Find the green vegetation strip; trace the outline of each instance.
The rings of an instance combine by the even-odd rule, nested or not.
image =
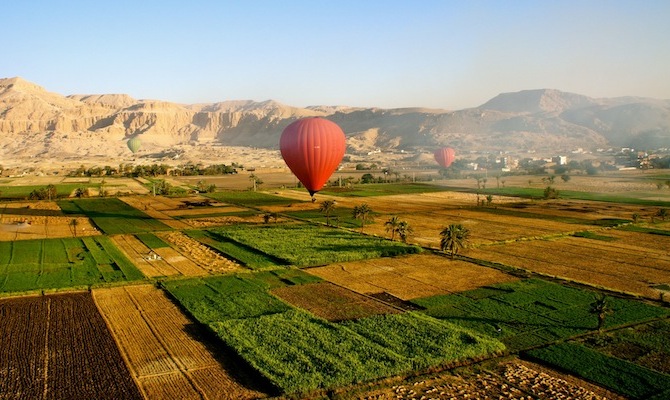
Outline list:
[[[216,233],[204,230],[188,230],[183,232],[190,237],[224,254],[228,257],[238,261],[249,268],[256,270],[269,269],[288,264],[286,261],[276,258],[259,251],[252,247],[238,243]]]
[[[113,244],[109,238],[101,236],[97,237],[52,239],[0,242],[0,292],[26,292],[36,290],[82,287],[99,284],[144,279],[143,275]]]
[[[92,219],[95,225],[107,234],[138,233],[165,230],[170,230],[171,228],[161,222],[115,198],[102,198],[98,199],[87,199],[65,200],[59,201],[58,203],[62,210],[67,213],[76,209],[81,210],[75,213],[82,213]]]
[[[27,199],[33,191],[46,188],[47,185],[33,185],[29,186],[0,186],[0,198],[9,199]],[[86,188],[92,187],[94,188],[98,188],[99,184],[79,183],[74,183],[70,184],[55,184],[57,198],[68,197],[76,189],[81,187]],[[56,201],[56,198],[51,199]]]
[[[368,236],[333,228],[308,224],[269,224],[249,226],[242,225],[214,228],[207,230],[222,237],[254,248],[276,258],[298,266],[311,266],[324,265],[336,262],[354,261],[363,259],[417,253],[421,251],[419,247]]]
[[[163,240],[152,233],[141,233],[135,235],[141,242],[151,249],[156,249],[170,247],[167,243],[163,241]]]
[[[593,232],[587,231],[584,231],[580,232],[576,232],[571,236],[582,238],[611,242],[609,241],[615,241],[618,239],[617,238],[610,236],[601,235]]]
[[[164,287],[200,322],[208,325],[216,335],[285,393],[303,393],[318,389],[326,389],[409,372],[415,369],[440,365],[503,350],[504,346],[498,341],[464,328],[417,313],[377,316],[341,324],[332,323],[290,306],[268,293],[269,288],[314,282],[319,280],[295,268],[264,272],[164,282]]]
[[[628,225],[621,228],[622,230],[649,234],[665,236],[670,236],[670,230],[659,229],[655,228],[644,227],[637,225]]]
[[[436,296],[413,300],[414,303],[425,308],[425,314],[460,325],[499,339],[513,350],[520,350],[542,345],[593,331],[597,328],[597,316],[591,312],[591,305],[599,296],[595,293],[587,290],[571,288],[538,279],[531,279],[485,287],[457,294]],[[606,316],[604,328],[613,327],[635,322],[648,320],[669,315],[670,311],[664,308],[648,305],[637,301],[611,297],[607,297],[606,302],[612,313]]]
[[[345,197],[366,197],[392,195],[405,194],[414,194],[438,192],[450,190],[444,187],[419,183],[379,183],[375,184],[360,184],[356,185],[352,188],[327,187],[321,190],[321,193]]]
[[[221,191],[223,192],[218,192],[203,194],[204,196],[212,198],[225,203],[235,204],[250,207],[288,205],[302,202],[302,201],[264,193],[263,192],[245,191]]]
[[[670,375],[663,374],[637,365],[627,361],[604,355],[580,344],[570,343],[562,343],[553,346],[529,351],[524,354],[528,357],[580,376],[590,381],[615,391],[632,399],[649,399],[654,398],[661,399],[670,394]]]

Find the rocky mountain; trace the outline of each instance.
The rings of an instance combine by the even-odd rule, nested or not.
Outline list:
[[[357,108],[338,106],[291,107],[271,100],[260,102],[240,100],[206,104],[186,105],[154,100],[138,100],[123,94],[73,95],[65,96],[50,92],[35,84],[20,78],[0,79],[0,157],[80,156],[125,154],[125,141],[133,136],[141,138],[144,150],[158,151],[177,146],[221,145],[226,146],[244,146],[276,149],[283,128],[296,119],[309,116],[323,116],[339,124],[346,132],[349,152],[365,152],[375,149],[427,150],[442,145],[449,145],[463,152],[471,150],[507,150],[566,151],[577,148],[622,147],[649,148],[670,147],[670,101],[631,97],[599,99],[549,89],[531,90],[500,94],[479,107],[454,111],[415,108],[399,109]]]

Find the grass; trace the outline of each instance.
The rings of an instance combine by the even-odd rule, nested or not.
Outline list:
[[[89,286],[99,284],[143,279],[144,277],[140,272],[113,244],[108,237],[100,236],[96,237],[32,240],[9,242],[0,242],[0,292],[24,292],[38,290]]]
[[[419,183],[375,183],[373,184],[358,184],[351,188],[327,187],[321,190],[321,193],[345,197],[366,197],[392,195],[405,194],[415,194],[437,192],[449,190],[445,187]]]
[[[330,214],[329,219],[331,226],[344,227],[352,229],[356,229],[361,227],[361,221],[356,219],[353,217],[351,208],[335,208]],[[325,223],[328,221],[323,213],[318,210],[306,210],[300,211],[285,212],[285,214],[298,218],[318,222]],[[371,215],[374,217],[378,214],[372,213]]]
[[[61,200],[58,203],[62,210],[67,213],[74,211],[78,214],[83,214],[90,218],[97,227],[107,234],[139,233],[166,230],[170,230],[171,228],[159,221],[115,198],[102,198],[98,199],[89,199]]]
[[[19,199],[27,199],[32,191],[46,188],[47,185],[31,185],[29,186],[0,186],[0,198],[16,200]],[[67,197],[76,189],[80,187],[89,188],[89,187],[98,188],[99,184],[68,183],[70,184],[55,184],[57,195],[58,198]]]
[[[139,233],[135,235],[135,236],[150,249],[156,249],[170,247],[170,245],[163,241],[163,240],[152,233]]]
[[[327,389],[409,372],[415,369],[444,364],[503,350],[504,346],[500,342],[459,326],[418,313],[401,314],[368,318],[341,324],[332,323],[290,306],[268,293],[270,288],[314,282],[320,280],[296,269],[281,270],[163,282],[164,287],[200,322],[208,325],[215,334],[257,370],[285,393],[305,393],[319,389]]]
[[[597,317],[590,312],[590,305],[597,298],[597,294],[588,290],[576,289],[537,279],[529,279],[521,281],[496,285],[457,294],[436,296],[413,300],[414,303],[425,308],[424,312],[431,316],[458,324],[499,339],[513,350],[522,350],[594,331],[597,327]],[[605,328],[667,316],[670,312],[666,309],[645,304],[638,301],[607,297],[608,304],[613,313],[606,318]]]
[[[633,363],[613,357],[608,356],[580,344],[572,343],[562,343],[553,346],[529,351],[524,354],[530,358],[579,376],[597,384],[603,386],[632,399],[640,399],[663,398],[670,393],[670,375],[663,374],[637,365]]]
[[[394,242],[379,238],[366,236],[338,229],[308,224],[270,224],[266,225],[243,226],[243,225],[212,228],[208,230],[222,237],[256,249],[271,256],[297,266],[311,266],[324,265],[336,262],[352,261],[361,259],[417,253],[421,251],[420,247],[406,245],[398,242]]]
[[[190,237],[218,251],[252,269],[257,270],[272,268],[288,264],[286,261],[273,257],[255,249],[255,248],[232,241],[214,232],[205,230],[188,230],[183,232]]]
[[[216,192],[203,195],[225,203],[234,204],[247,207],[276,206],[293,204],[302,202],[302,201],[269,194],[261,192],[247,191],[224,191],[220,192]]]
[[[670,230],[661,229],[646,227],[635,225],[628,225],[620,228],[623,230],[635,232],[642,233],[665,236],[670,236]]]
[[[615,241],[618,239],[616,238],[611,236],[601,235],[593,232],[587,231],[584,231],[580,232],[576,232],[573,234],[571,236],[596,240],[604,241],[608,242]]]

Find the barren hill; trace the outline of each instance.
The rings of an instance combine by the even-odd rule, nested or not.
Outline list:
[[[259,102],[248,100],[223,101],[218,103],[185,105],[155,100],[138,100],[124,94],[64,95],[52,93],[37,85],[20,78],[0,79],[0,159],[28,157],[71,157],[127,155],[126,140],[131,137],[140,137],[145,151],[163,155],[176,147],[196,150],[202,146],[243,146],[276,149],[282,129],[296,119],[308,116],[322,116],[337,122],[347,134],[349,151],[364,152],[377,148],[410,150],[419,149],[428,150],[439,145],[451,145],[463,152],[470,150],[548,150],[560,151],[581,148],[620,146],[644,148],[668,147],[670,140],[670,101],[629,97],[606,99],[597,99],[551,89],[529,90],[499,95],[479,107],[454,111],[414,108],[397,109],[357,108],[338,106],[293,107],[270,100]]]

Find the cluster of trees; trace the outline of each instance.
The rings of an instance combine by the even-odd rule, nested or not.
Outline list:
[[[104,176],[119,175],[129,177],[140,177],[165,175],[182,176],[213,175],[236,174],[243,166],[234,162],[230,165],[220,164],[205,166],[201,164],[195,164],[189,163],[175,167],[171,167],[165,164],[138,165],[128,164],[119,164],[118,168],[108,166],[87,168],[82,165],[77,169],[67,174],[70,176]]]
[[[56,199],[58,194],[57,189],[53,184],[49,184],[49,185],[43,188],[36,189],[30,192],[29,197],[30,200],[52,200]]]

